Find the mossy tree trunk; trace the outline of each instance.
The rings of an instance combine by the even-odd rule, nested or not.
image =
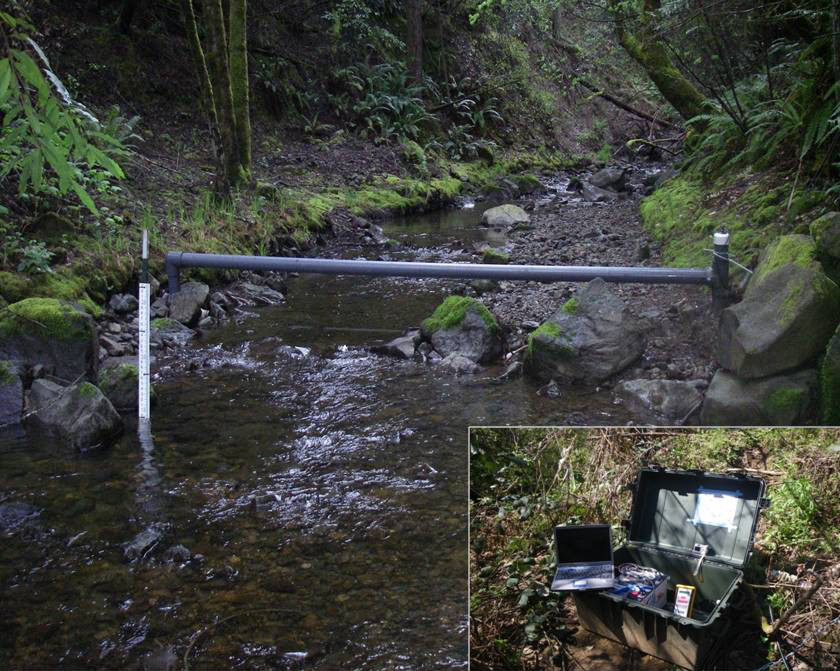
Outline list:
[[[626,16],[616,0],[612,0],[611,4],[616,16],[616,33],[621,44],[628,54],[643,67],[662,95],[686,121],[703,113],[704,96],[674,65],[665,44],[657,34],[657,14],[661,5],[660,0],[644,0],[637,17],[635,30],[630,30],[627,25]]]
[[[418,85],[422,83],[423,60],[423,39],[422,16],[422,0],[406,0],[405,4],[406,10],[407,37],[406,42],[408,57],[408,61],[409,73],[414,83]]]
[[[251,181],[251,128],[250,124],[246,26],[247,0],[232,0],[228,2],[209,0],[203,3],[203,23],[206,35],[203,45],[192,0],[183,0],[186,27],[190,38],[191,49],[201,84],[203,103],[212,129],[218,161],[217,190],[222,194]]]

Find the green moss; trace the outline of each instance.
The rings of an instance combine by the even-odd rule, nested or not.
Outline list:
[[[770,245],[764,253],[761,261],[751,281],[754,285],[760,285],[769,274],[785,265],[794,264],[804,267],[814,267],[817,263],[815,258],[816,250],[814,242],[809,237],[801,235],[787,235],[779,238]]]
[[[79,387],[79,393],[82,398],[91,398],[96,397],[100,393],[98,388],[92,384],[88,382],[83,382]]]
[[[15,303],[29,296],[29,283],[26,277],[20,274],[4,271],[0,271],[0,294],[10,303]]]
[[[72,340],[90,337],[89,325],[84,316],[67,304],[51,298],[28,298],[8,306],[0,316],[0,336],[11,336],[32,332],[58,340]]]
[[[170,318],[157,318],[150,321],[150,327],[156,329],[160,330],[175,329],[179,328],[181,324],[175,320]]]
[[[784,388],[780,388],[775,391],[765,400],[764,409],[768,416],[773,417],[781,416],[785,417],[795,415],[803,400],[804,391],[800,389]]]
[[[453,328],[462,323],[468,311],[472,310],[478,313],[490,330],[495,333],[499,331],[499,326],[492,314],[483,304],[473,298],[462,296],[449,296],[437,307],[430,317],[423,321],[422,326],[423,331],[429,334]]]
[[[840,425],[840,331],[837,331],[830,341],[820,365],[820,392],[821,416],[823,424],[830,426]]]
[[[579,314],[581,309],[580,302],[577,298],[571,298],[561,308],[563,312],[570,315],[574,315]]]
[[[8,361],[0,360],[0,385],[7,385],[12,384],[15,380],[16,376],[12,370],[11,366]]]
[[[546,321],[529,335],[527,351],[528,357],[532,358],[538,349],[545,348],[559,351],[566,354],[570,354],[574,352],[573,348],[569,343],[569,335],[557,324],[551,321]],[[545,336],[553,341],[550,346],[543,340],[539,340],[540,336]]]
[[[81,268],[62,267],[51,273],[44,273],[34,276],[30,276],[20,273],[0,272],[0,292],[6,300],[12,303],[31,297],[49,297],[77,304],[90,314],[95,317],[101,314],[101,309],[90,298],[87,292],[88,279],[85,277]]]
[[[482,258],[482,263],[487,264],[509,264],[509,256],[506,252],[493,248],[488,248],[484,250]]]

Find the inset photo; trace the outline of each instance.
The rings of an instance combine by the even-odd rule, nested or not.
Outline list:
[[[472,671],[549,669],[559,671],[674,670],[748,671],[837,669],[840,664],[840,429],[503,428],[470,428],[470,656]]]

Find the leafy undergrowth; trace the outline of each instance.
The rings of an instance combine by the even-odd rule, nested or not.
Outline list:
[[[689,169],[668,181],[642,203],[641,209],[644,227],[651,236],[662,243],[665,263],[680,267],[702,267],[708,264],[711,235],[725,226],[730,233],[730,255],[745,266],[754,264],[763,248],[779,235],[790,233],[808,234],[810,222],[822,213],[820,206],[827,201],[826,193],[793,186],[790,175],[786,173],[765,172],[755,173],[748,169],[732,173],[707,184],[696,171]]]
[[[724,472],[744,469],[765,480],[771,507],[761,515],[756,535],[755,553],[746,570],[745,580],[750,587],[741,589],[738,599],[742,627],[723,649],[721,668],[755,668],[778,653],[762,633],[760,618],[768,619],[769,605],[775,619],[785,612],[818,575],[828,576],[840,552],[840,430],[671,430],[619,429],[472,429],[470,438],[471,462],[470,558],[471,602],[471,660],[473,669],[577,668],[584,652],[575,640],[577,629],[573,601],[548,592],[554,569],[553,527],[560,524],[611,523],[615,544],[626,537],[622,521],[629,518],[631,499],[629,488],[642,466],[654,464],[672,468]],[[829,580],[787,623],[780,643],[785,652],[840,614],[840,579]],[[814,668],[834,668],[839,660],[840,627],[820,634],[820,645],[806,644],[796,653]]]

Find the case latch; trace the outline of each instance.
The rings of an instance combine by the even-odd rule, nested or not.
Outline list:
[[[692,574],[692,575],[696,577],[700,571],[704,560],[708,552],[709,545],[699,544],[694,544],[694,552],[699,554],[699,558]]]

